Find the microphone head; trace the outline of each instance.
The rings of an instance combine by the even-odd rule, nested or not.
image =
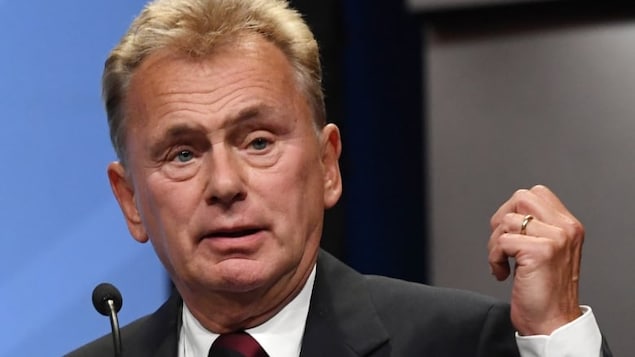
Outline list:
[[[97,285],[93,291],[92,297],[92,301],[95,308],[99,313],[106,316],[110,316],[110,308],[107,300],[112,300],[114,305],[115,312],[119,312],[122,306],[122,297],[119,291],[116,287],[111,284],[107,283],[102,283]]]

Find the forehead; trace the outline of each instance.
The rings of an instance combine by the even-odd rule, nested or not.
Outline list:
[[[162,49],[148,56],[134,72],[127,93],[126,117],[135,122],[159,118],[171,113],[178,107],[182,109],[186,107],[193,111],[204,110],[216,113],[231,110],[242,110],[244,106],[261,104],[275,108],[292,110],[300,102],[308,106],[308,101],[301,90],[293,66],[283,52],[273,44],[258,36],[249,36],[220,46],[204,57],[193,57],[168,49]]]
[[[169,91],[173,90],[165,87],[194,86],[216,87],[228,84],[221,81],[225,79],[232,83],[241,80],[248,80],[261,81],[270,86],[295,84],[295,73],[290,62],[281,50],[273,44],[257,36],[241,36],[235,40],[218,46],[205,56],[191,56],[178,50],[167,48],[159,50],[147,57],[132,75],[128,94],[134,94],[142,90]]]

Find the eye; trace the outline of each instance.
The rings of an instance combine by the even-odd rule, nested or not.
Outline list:
[[[188,150],[180,150],[175,157],[175,159],[179,161],[184,163],[189,161],[193,159],[194,157],[192,151]]]
[[[253,149],[258,150],[264,150],[268,147],[270,142],[267,139],[263,138],[257,138],[251,142],[250,145]]]

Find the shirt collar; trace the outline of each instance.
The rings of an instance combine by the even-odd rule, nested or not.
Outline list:
[[[292,300],[279,312],[270,319],[259,326],[246,330],[263,348],[269,356],[284,357],[299,357],[302,339],[306,322],[315,278],[316,270],[314,265],[312,271],[299,294]],[[187,306],[183,303],[182,326],[179,341],[179,357],[207,356],[209,348],[213,342],[219,335],[209,331],[200,324],[191,313]]]

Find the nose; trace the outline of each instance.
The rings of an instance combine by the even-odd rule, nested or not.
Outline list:
[[[212,150],[208,172],[208,177],[205,196],[208,204],[215,205],[231,206],[235,202],[244,200],[246,196],[245,185],[243,179],[243,174],[239,159],[232,149],[223,143],[219,143]]]

